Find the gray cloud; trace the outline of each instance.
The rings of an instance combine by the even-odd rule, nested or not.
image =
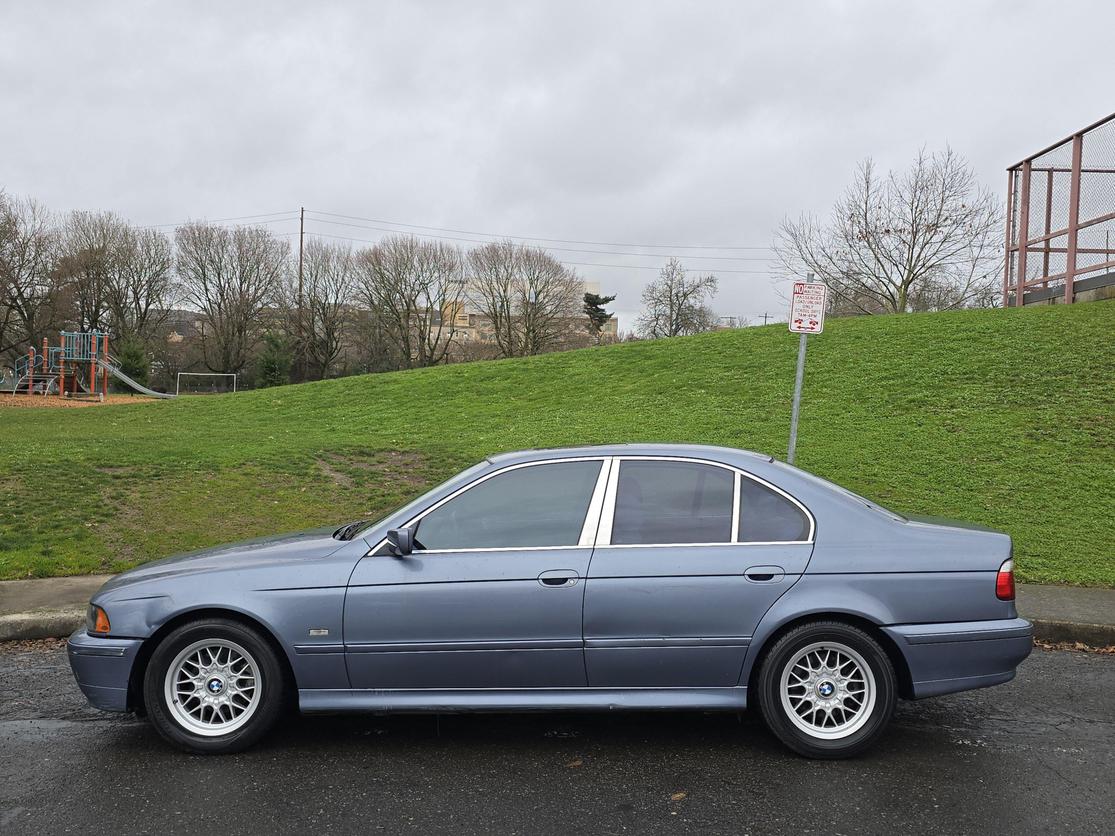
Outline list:
[[[628,3],[193,3],[8,3],[0,10],[0,186],[13,193],[34,195],[56,209],[107,208],[143,224],[271,212],[300,206],[372,218],[463,229],[597,241],[767,245],[780,218],[805,211],[826,212],[858,160],[871,155],[884,167],[904,165],[920,146],[951,145],[971,159],[986,184],[1001,191],[1006,165],[1111,110],[1108,34],[1115,23],[1115,7],[1102,2],[1073,2],[1071,9],[1027,2]],[[764,261],[690,260],[691,269],[757,271],[724,273],[717,307],[725,314],[781,313]],[[659,259],[562,252],[564,260],[624,265],[577,268],[619,297],[628,324],[640,291]],[[372,240],[379,231],[317,223],[313,231]],[[763,250],[734,253],[762,260]]]

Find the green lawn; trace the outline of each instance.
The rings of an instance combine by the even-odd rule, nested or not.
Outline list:
[[[0,578],[16,578],[119,570],[166,554],[228,540],[375,515],[488,454],[509,449],[622,441],[708,442],[785,455],[797,338],[778,325],[673,340],[314,383],[227,396],[72,410],[0,409]],[[797,464],[901,511],[959,517],[1003,529],[1014,535],[1019,572],[1024,580],[1115,586],[1115,302],[1072,306],[836,320],[810,342]]]

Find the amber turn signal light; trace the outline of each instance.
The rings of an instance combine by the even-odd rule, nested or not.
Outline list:
[[[90,634],[107,635],[110,631],[110,623],[106,613],[100,606],[90,605],[87,614],[87,630]]]

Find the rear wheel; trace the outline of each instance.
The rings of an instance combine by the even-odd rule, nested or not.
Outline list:
[[[813,622],[797,627],[778,640],[766,656],[759,674],[759,701],[764,720],[775,735],[793,750],[808,757],[833,759],[854,756],[871,746],[886,728],[893,713],[897,694],[895,674],[887,654],[872,636],[860,629],[840,622]]]
[[[254,629],[231,620],[207,619],[180,626],[165,638],[154,651],[145,674],[144,693],[149,719],[161,736],[178,747],[198,754],[222,754],[240,751],[252,745],[274,725],[281,713],[285,688],[284,668],[268,641]]]

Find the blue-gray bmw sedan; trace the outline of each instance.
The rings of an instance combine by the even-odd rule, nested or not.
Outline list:
[[[94,707],[143,712],[167,741],[195,753],[232,753],[256,742],[294,702],[302,712],[425,712],[624,709],[738,711],[756,703],[773,733],[798,754],[831,759],[860,753],[883,734],[898,698],[916,699],[1008,682],[1032,648],[1032,627],[1015,613],[1011,539],[1005,534],[961,523],[904,517],[770,457],[727,448],[678,445],[620,445],[494,455],[381,520],[221,547],[152,563],[114,577],[90,601],[88,624],[69,638],[69,659],[80,687]]]

